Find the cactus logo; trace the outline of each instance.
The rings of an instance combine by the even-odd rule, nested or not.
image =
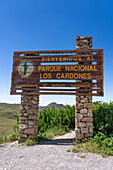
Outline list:
[[[33,68],[33,64],[31,62],[27,61],[24,61],[20,63],[18,67],[18,71],[19,75],[23,77],[24,78],[28,77],[32,74],[34,69]]]

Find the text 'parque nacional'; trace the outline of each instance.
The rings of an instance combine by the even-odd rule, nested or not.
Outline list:
[[[11,88],[11,94],[27,94],[29,91],[29,94],[60,94],[73,95],[77,94],[78,95],[81,93],[85,95],[103,96],[103,51],[102,49],[94,50],[90,49],[92,50],[76,50],[42,51],[30,51],[18,52],[14,52],[13,63],[12,81]]]

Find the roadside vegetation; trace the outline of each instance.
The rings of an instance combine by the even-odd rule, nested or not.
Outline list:
[[[12,140],[14,139],[12,138],[17,139],[18,133],[18,131],[16,127],[17,126],[16,123],[17,125],[16,117],[16,113],[19,114],[19,109],[20,105],[18,104],[14,104],[0,103],[0,143],[2,143],[6,141]]]
[[[93,128],[94,132],[94,137],[89,139],[89,141],[80,144],[76,144],[76,142],[72,143],[74,144],[74,148],[80,152],[88,152],[99,153],[104,157],[109,156],[113,156],[113,102],[107,103],[96,102],[94,103],[93,104],[93,123],[94,127]]]
[[[63,135],[65,133],[69,132],[75,128],[75,108],[74,104],[73,106],[66,105],[68,106],[65,106],[65,109],[60,109],[62,108],[56,109],[52,106],[53,107],[46,109],[48,110],[44,109],[44,110],[39,112],[39,122],[38,126],[39,136],[40,136],[44,137],[48,139],[48,138],[50,139],[57,135]]]
[[[84,143],[78,144],[74,143],[74,147],[72,151],[75,153],[76,152],[92,152],[99,153],[103,156],[109,156],[113,155],[113,102],[107,103],[96,102],[94,103],[93,104],[93,118],[94,128],[93,126],[94,133],[94,137],[92,138],[88,141]],[[71,106],[67,105],[63,110],[63,108],[55,109],[54,106],[50,106],[52,107],[39,112],[39,116],[38,133],[39,131],[38,137],[38,141],[34,141],[29,139],[25,142],[27,146],[34,145],[38,144],[39,141],[45,139],[52,139],[54,136],[63,134],[69,132],[75,128],[75,105]],[[1,116],[0,123],[0,143],[2,143],[6,141],[12,141],[17,139],[18,137],[19,113],[15,114],[15,119],[8,118]]]

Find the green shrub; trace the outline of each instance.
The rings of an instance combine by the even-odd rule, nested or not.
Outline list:
[[[80,151],[78,149],[74,148],[72,150],[73,153],[78,153]]]
[[[27,139],[24,144],[28,146],[37,145],[38,143],[38,141],[36,140],[31,139]]]
[[[85,158],[86,156],[85,155],[81,155],[80,158]]]
[[[98,148],[102,151],[100,151],[103,157],[104,155],[113,156],[113,137],[108,137],[103,134],[104,133],[98,132],[99,133],[95,135],[94,138],[92,138],[89,140],[93,143],[94,142],[98,144]]]
[[[69,150],[68,148],[67,152],[71,152],[70,148]]]
[[[73,106],[66,105],[68,106],[65,106],[65,109],[63,109],[59,108],[58,110],[56,109],[52,106],[51,108],[45,109],[44,110],[39,112],[39,118],[38,131],[40,132],[44,132],[48,129],[54,129],[52,128],[57,127],[57,129],[64,129],[65,132],[68,132],[70,128],[71,129],[74,129],[75,125],[75,108],[74,104]]]
[[[16,129],[12,130],[14,131],[4,134],[0,139],[0,144],[6,142],[10,141],[14,141],[18,139],[18,133]]]
[[[107,136],[109,136],[113,135],[113,102],[108,103],[110,104],[106,103],[95,103],[97,102],[93,103],[93,120],[94,128],[93,126],[94,134],[96,134],[99,132],[97,131],[101,132]]]
[[[73,149],[72,150],[74,153],[79,152],[87,152],[100,153],[103,157],[112,156],[113,156],[113,137],[107,137],[103,134],[99,132],[98,131],[98,135],[97,133],[93,138],[90,138],[87,142],[78,144],[75,144]]]
[[[55,136],[58,135],[62,135],[66,133],[67,131],[67,129],[65,129],[65,127],[60,128],[56,126],[53,126],[55,127],[45,130],[45,132],[39,132],[38,137],[40,137],[46,139],[51,139]],[[69,133],[71,131],[69,130],[68,130]]]
[[[64,107],[66,108],[64,109],[59,108],[58,110],[56,109],[52,106],[51,108],[45,109],[44,110],[39,112],[39,118],[38,131],[42,133],[47,131],[47,129],[51,129],[55,127],[57,127],[60,129],[65,129],[65,132],[68,132],[70,128],[71,129],[74,129],[75,127],[75,105],[71,106],[68,105]],[[94,128],[93,126],[94,134],[94,135],[98,133],[98,131],[101,132],[107,136],[112,136],[113,132],[113,102],[107,103],[98,102],[94,102],[93,105],[93,120]]]
[[[39,138],[44,139],[52,138],[56,135],[61,135],[65,133],[70,131],[70,130],[75,128],[75,105],[72,106],[66,105],[64,109],[59,108],[58,110],[56,109],[52,106],[52,107],[39,112],[39,121],[38,126]],[[96,102],[94,103],[93,104],[93,120],[94,128],[93,126],[94,132],[94,138],[93,142],[97,142],[100,147],[103,146],[104,149],[107,153],[107,149],[105,148],[109,148],[111,149],[113,137],[113,102],[108,103]],[[18,138],[19,124],[19,116],[16,112],[16,115],[17,123],[14,130],[10,133],[6,133],[0,137],[0,143],[7,141],[12,141],[17,139]]]
[[[16,125],[14,127],[17,131],[18,133],[19,131],[19,115],[20,114],[16,113]]]

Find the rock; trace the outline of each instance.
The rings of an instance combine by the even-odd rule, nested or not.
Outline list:
[[[37,104],[37,101],[33,100],[32,101],[33,104]]]
[[[92,113],[88,112],[88,116],[93,116],[92,112],[90,112]]]
[[[19,134],[20,139],[22,137],[27,138],[27,134]]]
[[[82,114],[87,113],[87,109],[85,108],[83,109],[81,109],[80,112]]]
[[[76,102],[79,102],[80,101],[80,97],[78,96],[76,96]]]
[[[37,96],[35,96],[32,98],[36,101],[38,101],[39,100]]]
[[[83,44],[86,45],[88,45],[88,40],[83,40]]]
[[[93,133],[91,132],[93,132],[93,127],[89,127],[89,132]]]
[[[93,133],[87,133],[83,136],[88,137],[92,137],[93,135]]]
[[[85,99],[81,99],[81,103],[84,104],[86,100]]]
[[[20,107],[20,111],[23,110],[23,106],[21,104]]]
[[[75,119],[75,124],[76,124],[81,121],[77,120],[77,118],[75,118]]]
[[[88,113],[92,113],[92,108],[88,108]]]
[[[90,48],[86,45],[82,46],[81,45],[81,49],[86,50]]]
[[[21,117],[24,115],[21,113],[20,116]]]
[[[24,113],[27,111],[24,109],[23,109],[19,112]]]
[[[33,104],[32,107],[33,108],[37,109],[38,105],[39,104]]]
[[[83,109],[84,108],[84,104],[79,103],[78,105],[78,109]]]
[[[82,142],[82,140],[76,138],[76,143],[78,144]]]
[[[26,113],[23,114],[25,117],[29,115]]]
[[[86,122],[90,123],[94,121],[93,120],[91,116],[87,117],[86,116],[83,120],[82,118],[82,122]]]
[[[83,119],[83,115],[78,113],[77,115],[77,119],[81,119],[79,120]]]
[[[86,113],[82,115],[85,117],[88,117],[87,113]]]
[[[27,113],[30,114],[35,114],[36,113],[36,109],[30,108],[32,109],[27,110]]]
[[[80,47],[76,45],[76,48],[77,50],[81,48]]]
[[[35,134],[35,129],[33,128],[31,129],[25,129],[25,134]]]
[[[22,143],[26,141],[26,138],[20,137],[19,136],[18,143]]]
[[[77,101],[76,103],[76,108],[78,111],[78,107],[79,103]]]
[[[24,130],[23,129],[19,129],[19,134],[23,134],[24,132]]]
[[[77,122],[78,127],[86,127],[86,123],[79,122],[78,124]]]
[[[35,122],[33,121],[28,121],[28,125],[31,126],[35,124]]]
[[[84,133],[88,133],[88,127],[84,128],[81,128],[81,131],[84,135]]]
[[[28,103],[28,99],[24,99],[24,102],[27,103]]]
[[[84,98],[84,102],[87,103],[88,102],[88,98]],[[84,105],[84,107],[85,107],[85,106]]]
[[[38,119],[36,115],[29,115],[28,118],[31,119],[36,119],[37,118]]]
[[[83,138],[83,134],[77,134],[76,137],[78,139],[82,139]]]
[[[80,128],[75,128],[75,133],[78,133],[76,134],[80,133]]]
[[[23,121],[28,119],[25,117],[20,117],[20,121]]]
[[[27,111],[29,108],[28,106],[24,106],[24,107]]]
[[[27,124],[20,124],[19,127],[21,129],[26,129],[27,128]]]
[[[93,123],[87,123],[87,126],[89,126],[93,127]]]
[[[84,107],[88,108],[92,108],[92,103],[86,103],[85,102]]]

